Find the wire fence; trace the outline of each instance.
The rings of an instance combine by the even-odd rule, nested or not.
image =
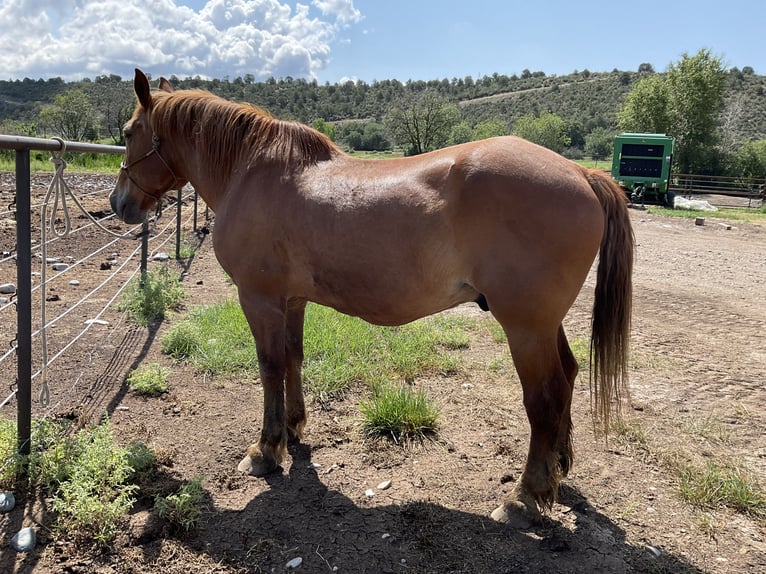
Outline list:
[[[16,174],[0,174],[0,292],[0,327],[0,337],[7,337],[8,349],[0,353],[0,373],[6,373],[0,381],[8,381],[7,395],[0,384],[0,418],[12,418],[6,412],[15,402],[17,409],[17,452],[0,462],[0,475],[11,464],[29,454],[34,438],[32,431],[32,412],[34,403],[36,420],[52,417],[66,404],[76,404],[82,401],[81,393],[93,393],[100,376],[91,369],[96,354],[113,351],[120,346],[113,339],[118,336],[129,337],[133,327],[126,324],[124,315],[113,312],[120,297],[133,278],[146,270],[150,259],[169,259],[169,255],[162,251],[175,238],[175,259],[180,259],[182,230],[197,231],[197,195],[188,185],[169,201],[176,206],[174,217],[155,217],[137,226],[127,226],[115,218],[108,204],[108,194],[114,184],[115,176],[67,176],[62,158],[63,149],[73,152],[123,154],[125,148],[0,135],[0,149],[11,149],[16,151]],[[57,170],[52,174],[30,174],[29,150],[50,151]],[[73,202],[77,209],[71,209],[67,201]],[[33,402],[33,387],[38,393]]]

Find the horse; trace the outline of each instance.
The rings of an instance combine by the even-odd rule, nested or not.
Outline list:
[[[219,263],[238,288],[238,298],[255,340],[264,402],[259,443],[250,445],[237,469],[259,478],[279,469],[289,442],[301,440],[307,420],[301,379],[304,312],[309,300],[378,325],[400,325],[462,304],[476,302],[502,325],[522,387],[523,401],[531,431],[526,463],[519,481],[490,516],[503,523],[530,523],[551,508],[573,461],[571,402],[578,367],[562,325],[598,255],[591,323],[591,406],[595,422],[605,426],[627,394],[627,362],[631,316],[634,239],[625,193],[603,172],[582,167],[554,152],[517,137],[504,136],[461,144],[416,156],[381,160],[352,158],[321,133],[301,123],[279,120],[253,105],[230,102],[203,90],[174,90],[163,77],[156,91],[138,68],[133,81],[138,105],[123,131],[127,151],[109,201],[115,214],[126,223],[141,223],[166,192],[190,183],[216,215],[212,243]]]

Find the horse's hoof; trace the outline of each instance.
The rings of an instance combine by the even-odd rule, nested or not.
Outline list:
[[[272,472],[277,468],[277,464],[270,464],[266,462],[260,457],[256,459],[247,454],[238,465],[238,470],[251,476],[260,477],[266,476]]]
[[[514,502],[507,504],[502,504],[491,513],[491,518],[498,522],[520,530],[527,530],[540,521],[541,517],[539,513],[536,509],[532,510],[522,503],[518,502]]]

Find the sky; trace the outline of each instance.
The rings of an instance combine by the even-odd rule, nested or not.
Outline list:
[[[752,67],[757,74],[766,74],[766,52],[761,41],[766,27],[766,2],[755,0],[634,1],[552,0],[288,0],[0,0],[0,80],[60,77],[69,82],[111,73],[130,79],[136,66],[152,75],[232,79],[250,74],[257,80],[290,77],[334,83],[350,80],[427,80],[519,74],[525,69],[559,75],[580,71],[635,71],[644,62],[663,72],[670,64],[706,48],[728,67]]]

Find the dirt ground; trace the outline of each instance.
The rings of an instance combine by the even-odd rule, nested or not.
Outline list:
[[[64,355],[50,374],[51,408],[35,403],[35,412],[93,421],[108,411],[119,441],[144,440],[164,462],[156,481],[158,489],[201,476],[207,499],[201,528],[187,534],[169,533],[149,511],[151,500],[140,500],[111,549],[102,553],[55,538],[45,500],[22,500],[15,512],[0,516],[0,571],[19,573],[251,573],[288,571],[288,561],[301,557],[299,571],[365,573],[715,573],[766,572],[766,522],[725,508],[696,508],[681,500],[672,460],[731,462],[746,467],[766,487],[766,392],[764,386],[766,308],[762,291],[766,281],[766,227],[725,221],[725,213],[708,217],[701,227],[692,220],[660,217],[636,210],[631,213],[637,241],[630,401],[625,410],[625,432],[614,435],[607,444],[591,432],[587,371],[577,383],[573,407],[576,464],[560,491],[560,499],[541,525],[522,531],[495,523],[488,515],[520,477],[528,442],[528,425],[507,349],[478,329],[469,349],[461,351],[464,366],[457,375],[415,380],[440,405],[442,425],[438,439],[424,444],[399,445],[362,439],[357,404],[367,395],[361,387],[330,403],[309,399],[309,423],[303,444],[291,448],[282,471],[258,480],[235,471],[245,448],[259,436],[262,397],[258,380],[209,376],[173,362],[159,351],[160,336],[182,313],[153,330],[131,327],[113,305],[103,318],[110,322],[86,333],[78,350]],[[209,235],[199,234],[196,255],[181,267],[188,308],[234,296],[215,260]],[[127,392],[124,376],[143,361],[172,365],[168,394],[147,400]],[[570,339],[587,339],[594,281],[592,274],[565,322]],[[101,280],[104,261],[122,259],[134,246],[123,242],[83,264],[77,296]],[[9,538],[22,526],[35,526],[38,546],[29,554],[17,554],[9,547]],[[94,311],[84,304],[53,330],[62,340],[76,332]],[[63,310],[76,298],[65,281],[47,292]],[[12,249],[12,222],[2,221],[3,251]],[[16,268],[7,262],[0,265],[0,283],[12,280]],[[472,305],[450,311],[492,320]],[[0,180],[0,204],[8,198],[8,180]],[[96,232],[77,244],[105,242]],[[0,416],[14,417],[16,405],[11,401]],[[0,320],[3,333],[15,328],[4,315]],[[390,479],[391,487],[382,491],[377,485]]]

